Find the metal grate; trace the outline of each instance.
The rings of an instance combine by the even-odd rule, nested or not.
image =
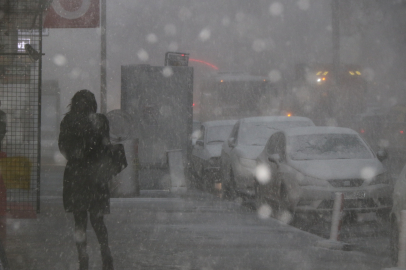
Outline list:
[[[377,208],[378,206],[371,197],[370,199],[352,199],[344,200],[344,210],[359,210],[364,209]],[[319,204],[318,209],[333,209],[334,204],[334,200],[324,200]]]
[[[0,159],[0,167],[4,183],[7,190],[7,210],[13,214],[22,217],[27,213],[34,213],[39,212],[40,156],[40,125],[41,97],[42,33],[42,12],[46,1],[40,0],[7,0],[0,2],[0,10],[4,15],[0,20],[0,109],[6,113],[7,133],[1,143],[1,151],[8,156]]]

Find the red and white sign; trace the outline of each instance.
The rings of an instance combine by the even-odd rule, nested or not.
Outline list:
[[[45,18],[43,28],[95,28],[99,26],[99,17],[100,11],[99,0],[53,0],[51,5],[46,12],[47,13]]]

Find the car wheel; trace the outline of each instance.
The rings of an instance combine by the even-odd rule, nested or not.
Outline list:
[[[396,216],[391,219],[390,240],[390,254],[392,265],[393,266],[397,266],[398,257],[399,247],[399,232],[398,225],[396,220]]]
[[[234,176],[232,169],[230,169],[228,180],[224,181],[222,185],[222,198],[224,199],[233,200],[236,196],[236,187],[235,183]]]

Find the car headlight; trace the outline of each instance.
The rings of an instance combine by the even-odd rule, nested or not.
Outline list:
[[[297,181],[300,186],[328,186],[328,182],[325,180],[324,179],[320,179],[304,175],[300,173],[299,172],[296,176]]]
[[[251,168],[252,168],[252,169],[256,167],[256,161],[251,159],[241,158],[239,158],[240,162],[240,164],[246,167]]]
[[[382,174],[375,176],[371,182],[370,181],[370,185],[385,184],[389,184],[389,180],[390,180],[387,173],[382,173]]]

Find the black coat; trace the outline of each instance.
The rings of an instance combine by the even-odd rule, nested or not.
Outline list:
[[[109,133],[109,124],[107,118],[101,114],[91,114],[89,115],[70,113],[66,114],[60,125],[60,131],[58,144],[61,152],[68,161],[64,172],[63,183],[63,198],[64,208],[68,212],[88,210],[102,214],[108,214],[110,210],[110,195],[108,183],[111,177],[106,171],[106,163],[108,163],[107,151],[110,144]]]

